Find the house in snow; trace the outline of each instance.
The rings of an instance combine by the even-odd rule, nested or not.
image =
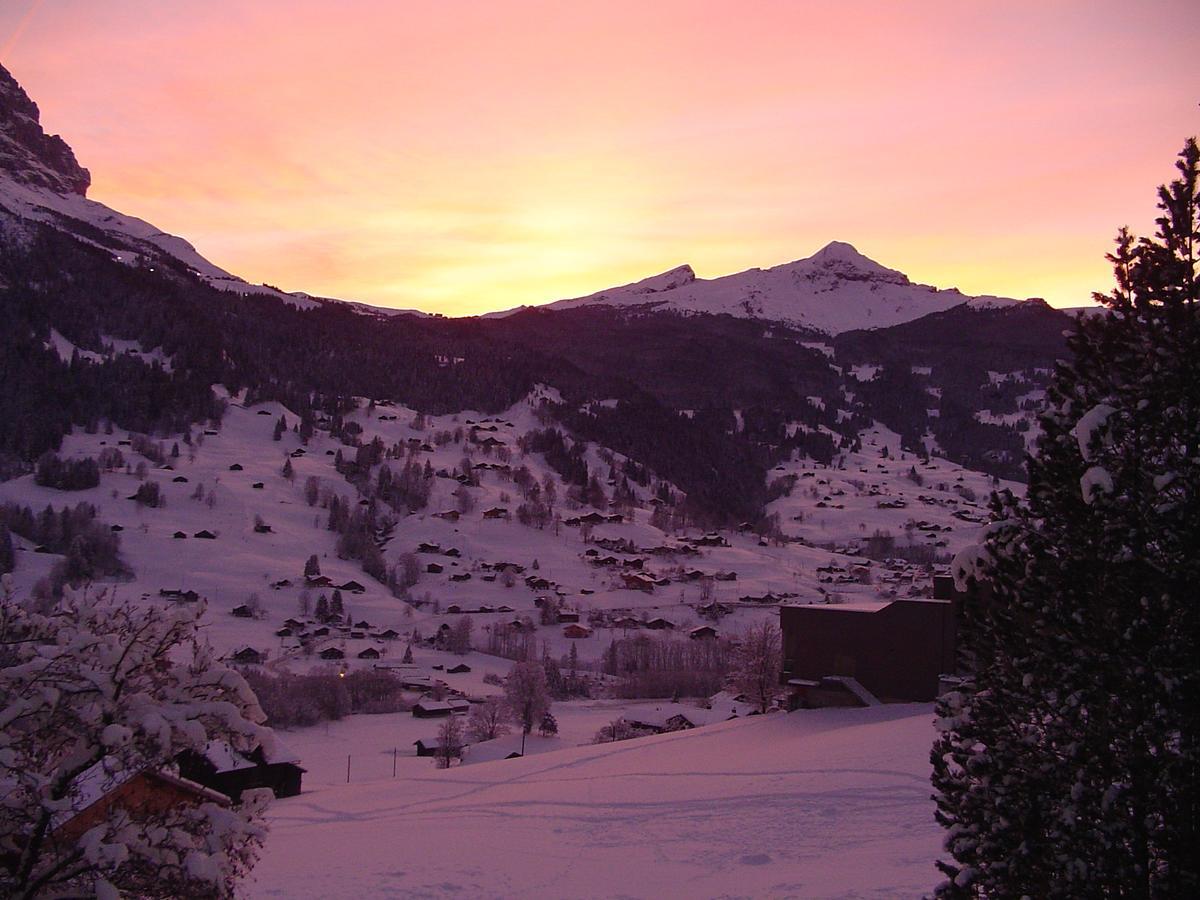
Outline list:
[[[449,716],[453,713],[453,709],[448,702],[423,699],[414,704],[412,708],[412,716],[419,718],[433,718]]]
[[[154,768],[111,775],[103,771],[103,763],[97,763],[77,780],[77,789],[70,794],[68,808],[58,813],[51,821],[52,842],[67,845],[73,843],[94,827],[110,820],[115,810],[124,810],[135,821],[153,818],[169,811],[208,804],[229,806],[230,798],[193,780]]]
[[[245,665],[260,665],[266,660],[266,654],[251,647],[244,647],[231,654],[229,660],[235,663]]]
[[[852,603],[829,605],[783,606],[780,611],[784,660],[781,680],[792,688],[790,704],[794,706],[823,705],[840,700],[837,696],[825,696],[828,691],[843,695],[849,679],[883,702],[910,702],[931,701],[938,695],[940,676],[956,672],[957,615],[954,600],[904,598],[885,603]],[[851,692],[863,703],[863,699],[851,684]],[[854,699],[841,697],[858,706]]]
[[[319,656],[322,660],[331,661],[337,661],[345,659],[345,653],[341,649],[334,647],[330,647],[321,651]]]
[[[177,760],[181,776],[226,796],[235,803],[239,802],[244,791],[253,788],[270,788],[277,798],[295,796],[301,792],[303,769],[297,756],[276,740],[268,753],[261,745],[249,751],[236,751],[227,741],[210,741],[202,753],[186,750]]]
[[[563,629],[563,636],[570,639],[582,639],[590,637],[592,632],[588,627],[576,623],[572,623],[566,625]]]

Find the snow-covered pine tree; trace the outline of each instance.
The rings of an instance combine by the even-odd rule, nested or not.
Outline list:
[[[1200,553],[1200,330],[1196,265],[1200,230],[1196,190],[1200,152],[1192,139],[1179,156],[1179,179],[1160,189],[1157,237],[1137,240],[1122,230],[1112,256],[1117,282],[1104,315],[1082,319],[1072,340],[1073,360],[1060,365],[1051,388],[1025,502],[1006,494],[992,498],[994,519],[983,544],[959,555],[954,565],[960,585],[980,588],[964,610],[961,638],[972,674],[938,702],[939,735],[932,752],[938,821],[948,830],[939,897],[1068,896],[1182,897],[1200,895],[1197,726],[1200,715]]]

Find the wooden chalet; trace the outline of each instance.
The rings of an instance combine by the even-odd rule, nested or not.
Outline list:
[[[72,794],[69,808],[58,814],[52,822],[53,840],[71,844],[92,828],[109,820],[114,810],[124,810],[135,821],[144,820],[179,807],[194,807],[206,803],[229,806],[229,797],[191,779],[150,767],[131,774],[113,777],[103,772],[102,764],[98,763],[78,780],[79,790]]]
[[[240,802],[244,790],[268,787],[278,799],[297,795],[301,792],[303,770],[298,758],[277,742],[269,754],[260,746],[250,751],[237,751],[225,741],[211,741],[202,752],[186,751],[177,758],[181,776],[220,793],[235,803]]]

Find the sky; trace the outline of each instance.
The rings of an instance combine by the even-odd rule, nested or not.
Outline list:
[[[379,305],[462,315],[579,296],[690,263],[702,278],[804,258],[836,238],[919,282],[1073,306],[1112,284],[1106,254],[1118,225],[1153,230],[1155,185],[1169,179],[1183,139],[1200,130],[1200,2],[831,2],[686,2],[302,0],[4,0],[0,5],[0,59],[39,104],[47,131],[62,134],[94,177],[88,196],[186,237],[211,261],[251,281]]]

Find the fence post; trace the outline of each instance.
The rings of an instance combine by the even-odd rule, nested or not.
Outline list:
[[[347,774],[346,779],[347,783],[350,783],[350,761],[351,757],[348,753],[347,760]]]

